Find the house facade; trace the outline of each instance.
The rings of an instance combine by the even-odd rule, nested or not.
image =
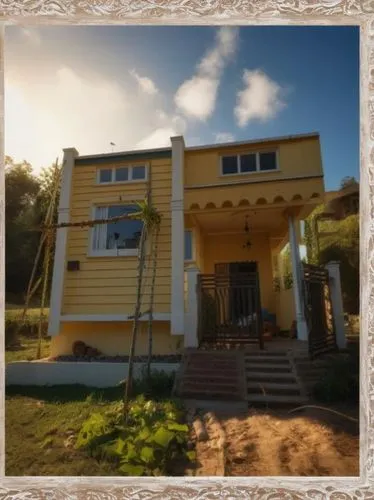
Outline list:
[[[198,343],[199,316],[201,312],[199,285],[202,276],[216,276],[235,265],[250,263],[258,276],[260,309],[283,329],[289,329],[292,321],[296,321],[298,338],[305,341],[308,335],[304,312],[300,271],[300,224],[324,198],[323,172],[319,137],[318,133],[186,148],[183,137],[172,137],[170,147],[150,150],[87,156],[80,156],[74,148],[64,150],[63,175],[59,207],[59,222],[78,222],[93,219],[106,219],[135,210],[134,202],[144,200],[147,192],[151,193],[152,203],[162,216],[158,249],[154,310],[154,354],[171,354],[184,347],[196,347]],[[93,227],[62,227],[57,230],[50,308],[49,333],[52,337],[52,355],[70,354],[73,342],[79,339],[109,355],[128,354],[135,301],[138,263],[138,242],[142,227],[138,220],[122,220],[116,223],[100,224]],[[288,243],[291,249],[293,280],[293,289],[281,291],[274,290],[274,279],[279,271],[280,252]],[[144,314],[136,354],[147,353],[146,316]],[[148,265],[146,269],[142,311],[147,311],[151,279]]]

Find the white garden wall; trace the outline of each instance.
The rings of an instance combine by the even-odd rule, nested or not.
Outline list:
[[[128,363],[90,362],[54,362],[32,361],[22,361],[16,362],[8,363],[6,367],[6,385],[36,385],[40,386],[49,385],[80,384],[96,388],[114,387],[126,378],[128,370]],[[154,371],[163,371],[167,373],[176,372],[179,367],[179,363],[152,363],[151,368]],[[143,367],[145,363],[134,363],[134,377],[139,379]]]

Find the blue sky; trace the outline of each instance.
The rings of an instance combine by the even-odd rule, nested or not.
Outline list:
[[[111,152],[110,142],[116,143],[115,150],[161,147],[170,144],[170,135],[183,133],[187,146],[320,131],[326,189],[336,189],[344,176],[359,177],[359,35],[357,27],[248,27],[232,28],[206,27],[6,27],[5,68],[5,152],[17,160],[26,159],[37,169],[52,163],[64,147],[76,147],[81,155]]]

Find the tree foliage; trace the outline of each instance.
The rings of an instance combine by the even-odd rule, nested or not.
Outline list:
[[[30,164],[25,161],[17,163],[8,155],[5,159],[5,185],[6,195],[5,214],[6,272],[6,296],[21,302],[30,277],[41,234],[38,228],[46,213],[51,190],[51,185],[54,167],[45,168],[38,177],[34,175]],[[57,209],[55,216],[57,218]]]

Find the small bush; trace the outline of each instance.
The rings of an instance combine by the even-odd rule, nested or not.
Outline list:
[[[188,426],[182,422],[183,413],[177,403],[172,401],[157,402],[153,400],[148,400],[139,395],[130,405],[127,424],[125,424],[123,416],[123,405],[119,403],[115,404],[112,409],[104,414],[93,414],[83,425],[77,439],[76,447],[86,449],[94,458],[112,461],[116,468],[118,474],[128,476],[155,476],[166,475],[170,472],[172,463],[177,460],[183,459],[187,461],[195,459],[194,452],[188,451],[187,443],[188,439]]]
[[[151,370],[151,379],[148,382],[146,375],[146,367],[144,367],[142,372],[142,376],[139,380],[134,380],[133,385],[133,389],[134,393],[139,395],[142,394],[151,396],[156,399],[169,398],[171,394],[173,387],[175,376],[175,372],[169,373],[162,371]]]
[[[37,317],[26,317],[23,322],[19,319],[12,317],[5,317],[5,344],[7,348],[13,345],[18,342],[18,336],[29,338],[37,338],[38,334],[39,318]],[[47,336],[48,326],[48,321],[43,319],[42,326],[42,333],[43,337]]]
[[[313,393],[315,398],[319,401],[327,403],[350,402],[357,402],[359,397],[359,359],[356,353],[351,353],[346,355],[337,357],[329,363],[324,374],[314,387]]]

